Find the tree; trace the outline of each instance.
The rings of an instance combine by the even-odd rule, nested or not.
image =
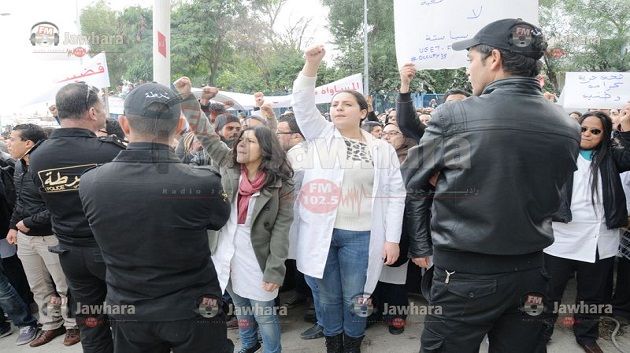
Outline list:
[[[228,40],[231,31],[239,31],[239,21],[245,18],[246,9],[241,1],[233,0],[194,0],[180,4],[174,8],[171,19],[171,39],[172,71],[174,76],[189,75],[195,84],[206,84],[215,85],[223,65],[228,62],[234,51],[234,43]]]
[[[111,43],[107,41],[90,43],[90,53],[95,54],[102,52],[106,53],[111,84],[115,85],[124,79],[135,82],[141,80],[150,80],[152,73],[152,62],[145,59],[151,55],[152,47],[152,13],[150,9],[135,7],[126,8],[121,12],[117,12],[111,9],[105,1],[101,0],[82,10],[80,17],[82,35],[95,38],[122,38],[122,43],[115,42]]]
[[[546,70],[556,91],[559,87],[557,76],[570,71],[630,71],[630,56],[628,50],[630,43],[630,2],[623,0],[542,0],[540,10],[541,25],[550,42],[550,49],[556,49],[562,57],[555,58],[551,55],[555,50],[546,55]]]
[[[393,2],[389,0],[369,0],[368,5],[368,20],[369,74],[371,93],[396,90],[399,85],[399,76],[396,58],[394,25]],[[323,4],[330,8],[329,16],[330,28],[336,44],[342,55],[336,62],[342,76],[363,72],[363,0],[322,0]],[[464,68],[459,70],[423,70],[418,73],[419,79],[412,81],[412,90],[438,93],[442,93],[454,87],[463,88],[467,86],[467,81]]]

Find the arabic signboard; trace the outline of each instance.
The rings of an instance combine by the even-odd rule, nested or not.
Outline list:
[[[592,108],[611,109],[620,108],[630,100],[630,73],[618,72],[568,72],[566,75],[565,84],[563,92],[564,99],[563,104],[564,107],[585,109]]]
[[[353,90],[362,93],[363,91],[363,87],[362,74],[354,74],[328,84],[320,86],[315,89],[315,104],[325,104],[330,103],[334,95],[344,90]],[[286,96],[278,96],[266,97],[265,100],[274,104],[274,107],[287,107],[291,106],[292,95],[288,95]]]
[[[105,53],[100,53],[84,63],[79,71],[78,69],[57,82],[65,84],[73,82],[78,82],[83,81],[90,85],[100,88],[109,87],[110,83]]]
[[[495,0],[394,0],[395,31],[396,53],[399,67],[408,62],[414,62],[417,69],[453,69],[467,66],[466,51],[453,51],[451,47],[452,43],[471,38],[484,26],[494,21],[505,18],[520,18],[533,24],[538,24],[538,0],[509,1]]]
[[[330,103],[334,95],[339,92],[345,90],[354,90],[363,93],[363,87],[362,74],[354,74],[328,84],[315,88],[315,104],[322,104]],[[245,109],[252,109],[255,105],[255,99],[253,95],[226,91],[220,91],[215,100],[223,102],[229,100],[236,102],[241,107]],[[274,108],[291,107],[292,94],[284,96],[265,96],[265,102],[271,103]],[[193,93],[200,95],[201,89],[197,88],[193,88]]]

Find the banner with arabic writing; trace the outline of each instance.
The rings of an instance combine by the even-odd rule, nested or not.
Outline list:
[[[90,85],[94,86],[100,89],[101,88],[109,87],[110,85],[109,75],[107,66],[106,55],[105,53],[101,53],[85,61],[81,67],[76,69],[64,76],[56,82],[64,85],[68,83],[83,81]]]
[[[453,51],[451,47],[452,43],[473,37],[482,27],[496,20],[507,18],[519,18],[536,25],[538,24],[538,0],[507,1],[503,0],[394,0],[394,7],[395,39],[397,59],[399,67],[408,62],[413,62],[417,69],[453,69],[467,66],[466,51]]]
[[[567,72],[564,87],[562,94],[562,105],[567,108],[584,109],[592,108],[609,109],[621,108],[625,104],[630,101],[630,73],[618,72]]]
[[[354,90],[363,93],[363,87],[362,74],[355,74],[324,85],[320,86],[315,89],[315,104],[321,104],[330,103],[335,94],[343,90]],[[255,95],[224,91],[220,91],[214,100],[221,102],[232,100],[238,104],[238,109],[252,109],[255,105]],[[271,103],[274,108],[291,107],[292,94],[283,96],[265,96],[265,102]],[[193,93],[199,96],[201,93],[201,88],[193,88]]]

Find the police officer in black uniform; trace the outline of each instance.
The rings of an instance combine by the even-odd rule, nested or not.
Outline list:
[[[120,118],[121,125],[130,142],[127,150],[121,152],[112,162],[89,171],[83,175],[80,188],[81,201],[108,270],[107,281],[107,303],[112,309],[111,318],[115,352],[133,353],[137,352],[168,353],[172,348],[174,353],[224,353],[233,351],[233,344],[228,340],[225,319],[219,307],[221,291],[210,253],[207,230],[218,230],[227,222],[230,212],[230,203],[223,191],[218,173],[203,167],[193,167],[181,162],[168,144],[184,126],[179,96],[165,86],[155,83],[147,83],[134,89],[125,100],[125,115]]]
[[[72,298],[72,311],[77,313],[77,322],[80,332],[83,351],[87,353],[113,353],[111,333],[108,320],[101,309],[106,296],[105,273],[106,269],[99,249],[83,211],[78,192],[81,176],[86,170],[111,161],[125,146],[113,137],[97,138],[95,132],[105,127],[106,114],[104,105],[98,95],[98,90],[83,83],[71,83],[61,88],[56,95],[56,104],[61,127],[53,132],[49,139],[45,141],[32,152],[30,161],[35,184],[39,187],[44,201],[51,214],[52,228],[59,241],[59,245],[50,250],[59,254],[60,262],[67,279]]]

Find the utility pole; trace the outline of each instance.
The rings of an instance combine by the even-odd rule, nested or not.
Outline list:
[[[363,76],[364,82],[364,95],[369,95],[369,69],[368,56],[369,58],[368,51],[368,33],[367,0],[364,0],[364,21],[363,25],[364,33],[364,72]]]

